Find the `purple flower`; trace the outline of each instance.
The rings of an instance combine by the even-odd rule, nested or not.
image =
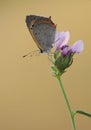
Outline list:
[[[54,44],[56,52],[57,50],[61,50],[60,51],[63,56],[65,56],[71,53],[78,53],[78,54],[82,52],[84,47],[83,46],[83,41],[81,40],[76,41],[72,46],[68,46],[68,42],[70,37],[70,33],[68,31],[66,32],[56,32],[55,39],[55,44]]]

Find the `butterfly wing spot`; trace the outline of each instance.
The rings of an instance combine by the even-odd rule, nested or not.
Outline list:
[[[34,24],[32,24],[32,27],[34,27]]]

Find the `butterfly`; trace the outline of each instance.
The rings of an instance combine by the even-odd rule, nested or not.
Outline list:
[[[46,53],[50,52],[51,48],[52,48],[52,44],[54,43],[56,28],[56,26],[51,19],[51,15],[49,18],[41,16],[31,15],[27,16],[26,17],[26,24],[31,35],[35,42],[41,53],[45,52]]]

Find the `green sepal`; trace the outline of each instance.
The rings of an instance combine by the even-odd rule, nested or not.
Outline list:
[[[60,51],[55,51],[54,55],[54,59],[53,63],[52,68],[55,73],[55,76],[57,74],[61,76],[65,71],[66,73],[66,68],[67,68],[72,64],[73,60],[73,53],[71,53],[65,56],[61,55]]]

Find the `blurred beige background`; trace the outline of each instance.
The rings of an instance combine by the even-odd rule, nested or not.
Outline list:
[[[82,109],[91,112],[91,0],[75,0],[77,1],[71,0],[33,0],[2,0],[0,3],[0,130],[72,130],[71,124],[68,111],[66,107],[64,99],[59,87],[57,80],[52,76],[50,67],[51,65],[46,54],[42,54],[39,56],[35,56],[31,58],[28,57],[24,59],[21,57],[28,52],[37,49],[37,47],[29,33],[25,23],[25,19],[26,15],[33,14],[45,16],[52,16],[53,21],[57,24],[57,31],[65,31],[69,30],[71,34],[70,45],[77,40],[83,39],[85,48],[83,53],[79,56],[75,55],[73,64],[62,77],[63,82],[73,110],[78,109]],[[76,121],[77,130],[91,130],[91,119],[78,114],[75,119]]]

